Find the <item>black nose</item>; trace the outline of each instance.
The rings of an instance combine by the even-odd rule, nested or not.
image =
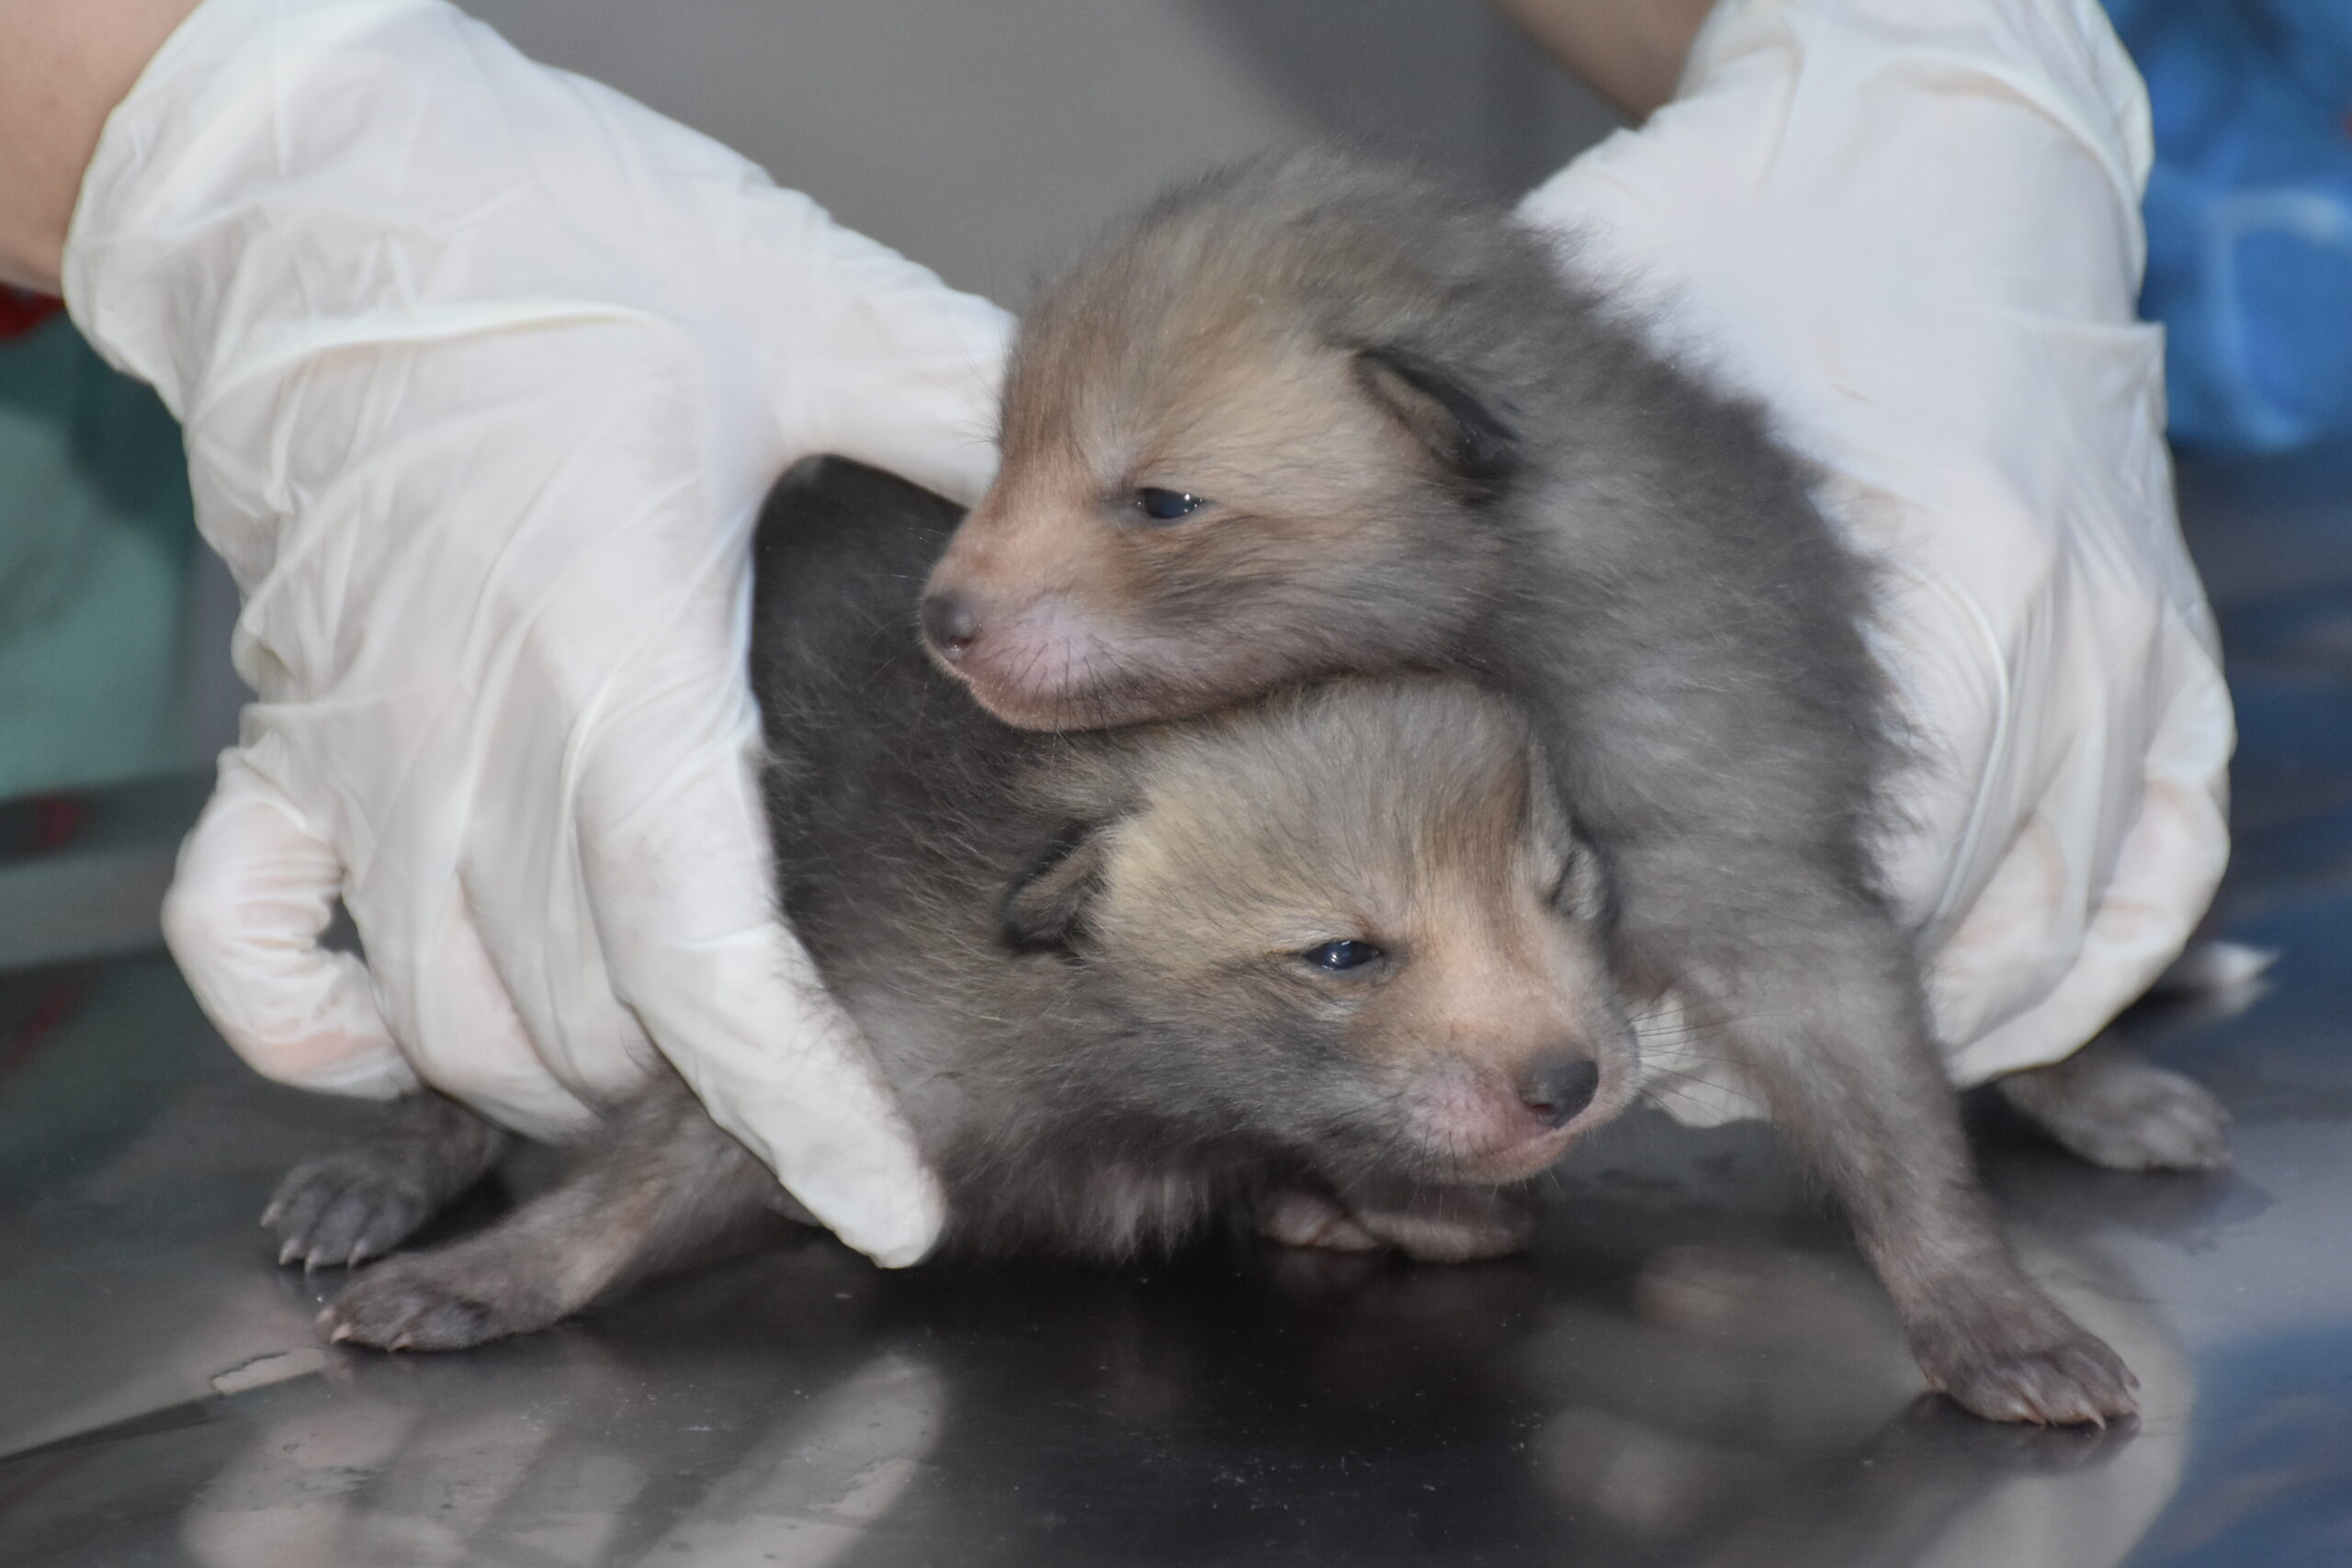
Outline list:
[[[933,594],[923,599],[920,614],[921,627],[928,642],[944,658],[953,662],[962,658],[980,632],[978,618],[965,600],[951,594]]]
[[[1591,1058],[1563,1056],[1540,1062],[1521,1083],[1520,1093],[1523,1103],[1543,1122],[1554,1128],[1564,1126],[1591,1102],[1600,1083],[1600,1067]]]

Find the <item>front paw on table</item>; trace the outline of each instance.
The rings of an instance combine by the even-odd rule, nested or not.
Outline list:
[[[330,1340],[397,1350],[442,1350],[465,1348],[538,1325],[515,1321],[515,1314],[489,1299],[491,1294],[452,1276],[431,1253],[390,1260],[355,1279],[318,1317],[318,1325]]]
[[[431,1217],[435,1203],[424,1184],[361,1151],[347,1151],[306,1161],[293,1169],[281,1183],[261,1220],[282,1238],[279,1264],[302,1263],[306,1269],[353,1265],[390,1251]]]
[[[1949,1367],[1925,1362],[1931,1384],[1971,1413],[1993,1420],[2053,1425],[2103,1425],[2137,1415],[2136,1380],[2111,1348],[2094,1336],[2080,1330],[2055,1346],[2034,1349],[1982,1352],[1955,1359]]]

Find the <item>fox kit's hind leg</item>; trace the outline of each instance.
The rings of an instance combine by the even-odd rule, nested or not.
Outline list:
[[[773,1176],[713,1122],[681,1084],[663,1083],[622,1109],[558,1184],[480,1234],[431,1251],[396,1257],[358,1275],[320,1317],[331,1338],[390,1348],[452,1349],[547,1326],[583,1307],[612,1286],[682,1261],[782,1198]]]
[[[2230,1163],[2226,1133],[2231,1116],[2203,1088],[2180,1074],[2142,1061],[2126,1047],[2109,1041],[2097,1041],[2052,1066],[2012,1074],[1996,1081],[2006,1100],[2072,1153],[2093,1164],[2115,1170],[2217,1170]]]
[[[302,1262],[306,1268],[354,1265],[390,1251],[485,1175],[510,1145],[510,1135],[445,1096],[427,1090],[396,1102],[390,1127],[346,1148],[300,1163],[282,1180],[262,1220],[282,1238],[280,1263]]]
[[[1872,909],[1833,908],[1793,930],[1837,934],[1816,942],[1791,942],[1770,955],[1746,953],[1712,965],[1706,978],[1724,1041],[1765,1095],[1775,1121],[1842,1202],[1865,1252],[1892,1295],[1928,1382],[1971,1412],[1995,1419],[2064,1424],[2120,1418],[2134,1411],[2131,1374],[2106,1344],[2071,1320],[2018,1267],[1996,1229],[1972,1168],[1953,1094],[1930,1041],[1912,966],[1898,933]]]
[[[1257,1218],[1260,1235],[1283,1246],[1334,1251],[1373,1251],[1393,1248],[1419,1261],[1453,1263],[1501,1257],[1523,1250],[1533,1232],[1536,1205],[1528,1190],[1478,1188],[1388,1187],[1367,1184],[1352,1187],[1336,1196],[1302,1188],[1280,1189],[1259,1201]]]

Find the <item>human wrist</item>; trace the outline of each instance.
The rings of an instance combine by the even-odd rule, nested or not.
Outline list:
[[[1713,6],[1713,0],[1493,0],[1493,4],[1562,64],[1637,123],[1670,98],[1691,43]]]
[[[0,0],[0,143],[10,150],[0,164],[0,281],[52,294],[60,290],[63,246],[82,182],[107,118],[164,42],[196,6],[198,0],[78,0],[68,6],[47,0]]]

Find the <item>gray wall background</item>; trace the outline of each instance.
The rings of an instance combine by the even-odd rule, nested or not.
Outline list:
[[[599,79],[739,149],[856,227],[937,270],[951,283],[1019,308],[1035,280],[1109,221],[1170,180],[1263,148],[1341,137],[1499,196],[1521,191],[1619,124],[1614,113],[1477,0],[472,0],[466,6],[537,59]],[[203,758],[232,741],[242,691],[225,660],[235,600],[223,570],[206,554],[194,578],[189,619],[194,740]]]
[[[469,7],[536,58],[603,80],[753,156],[782,182],[810,192],[844,220],[935,268],[951,282],[1017,306],[1034,274],[1168,180],[1261,148],[1334,135],[1369,141],[1498,192],[1525,187],[1617,123],[1611,113],[1477,0],[473,0]]]

